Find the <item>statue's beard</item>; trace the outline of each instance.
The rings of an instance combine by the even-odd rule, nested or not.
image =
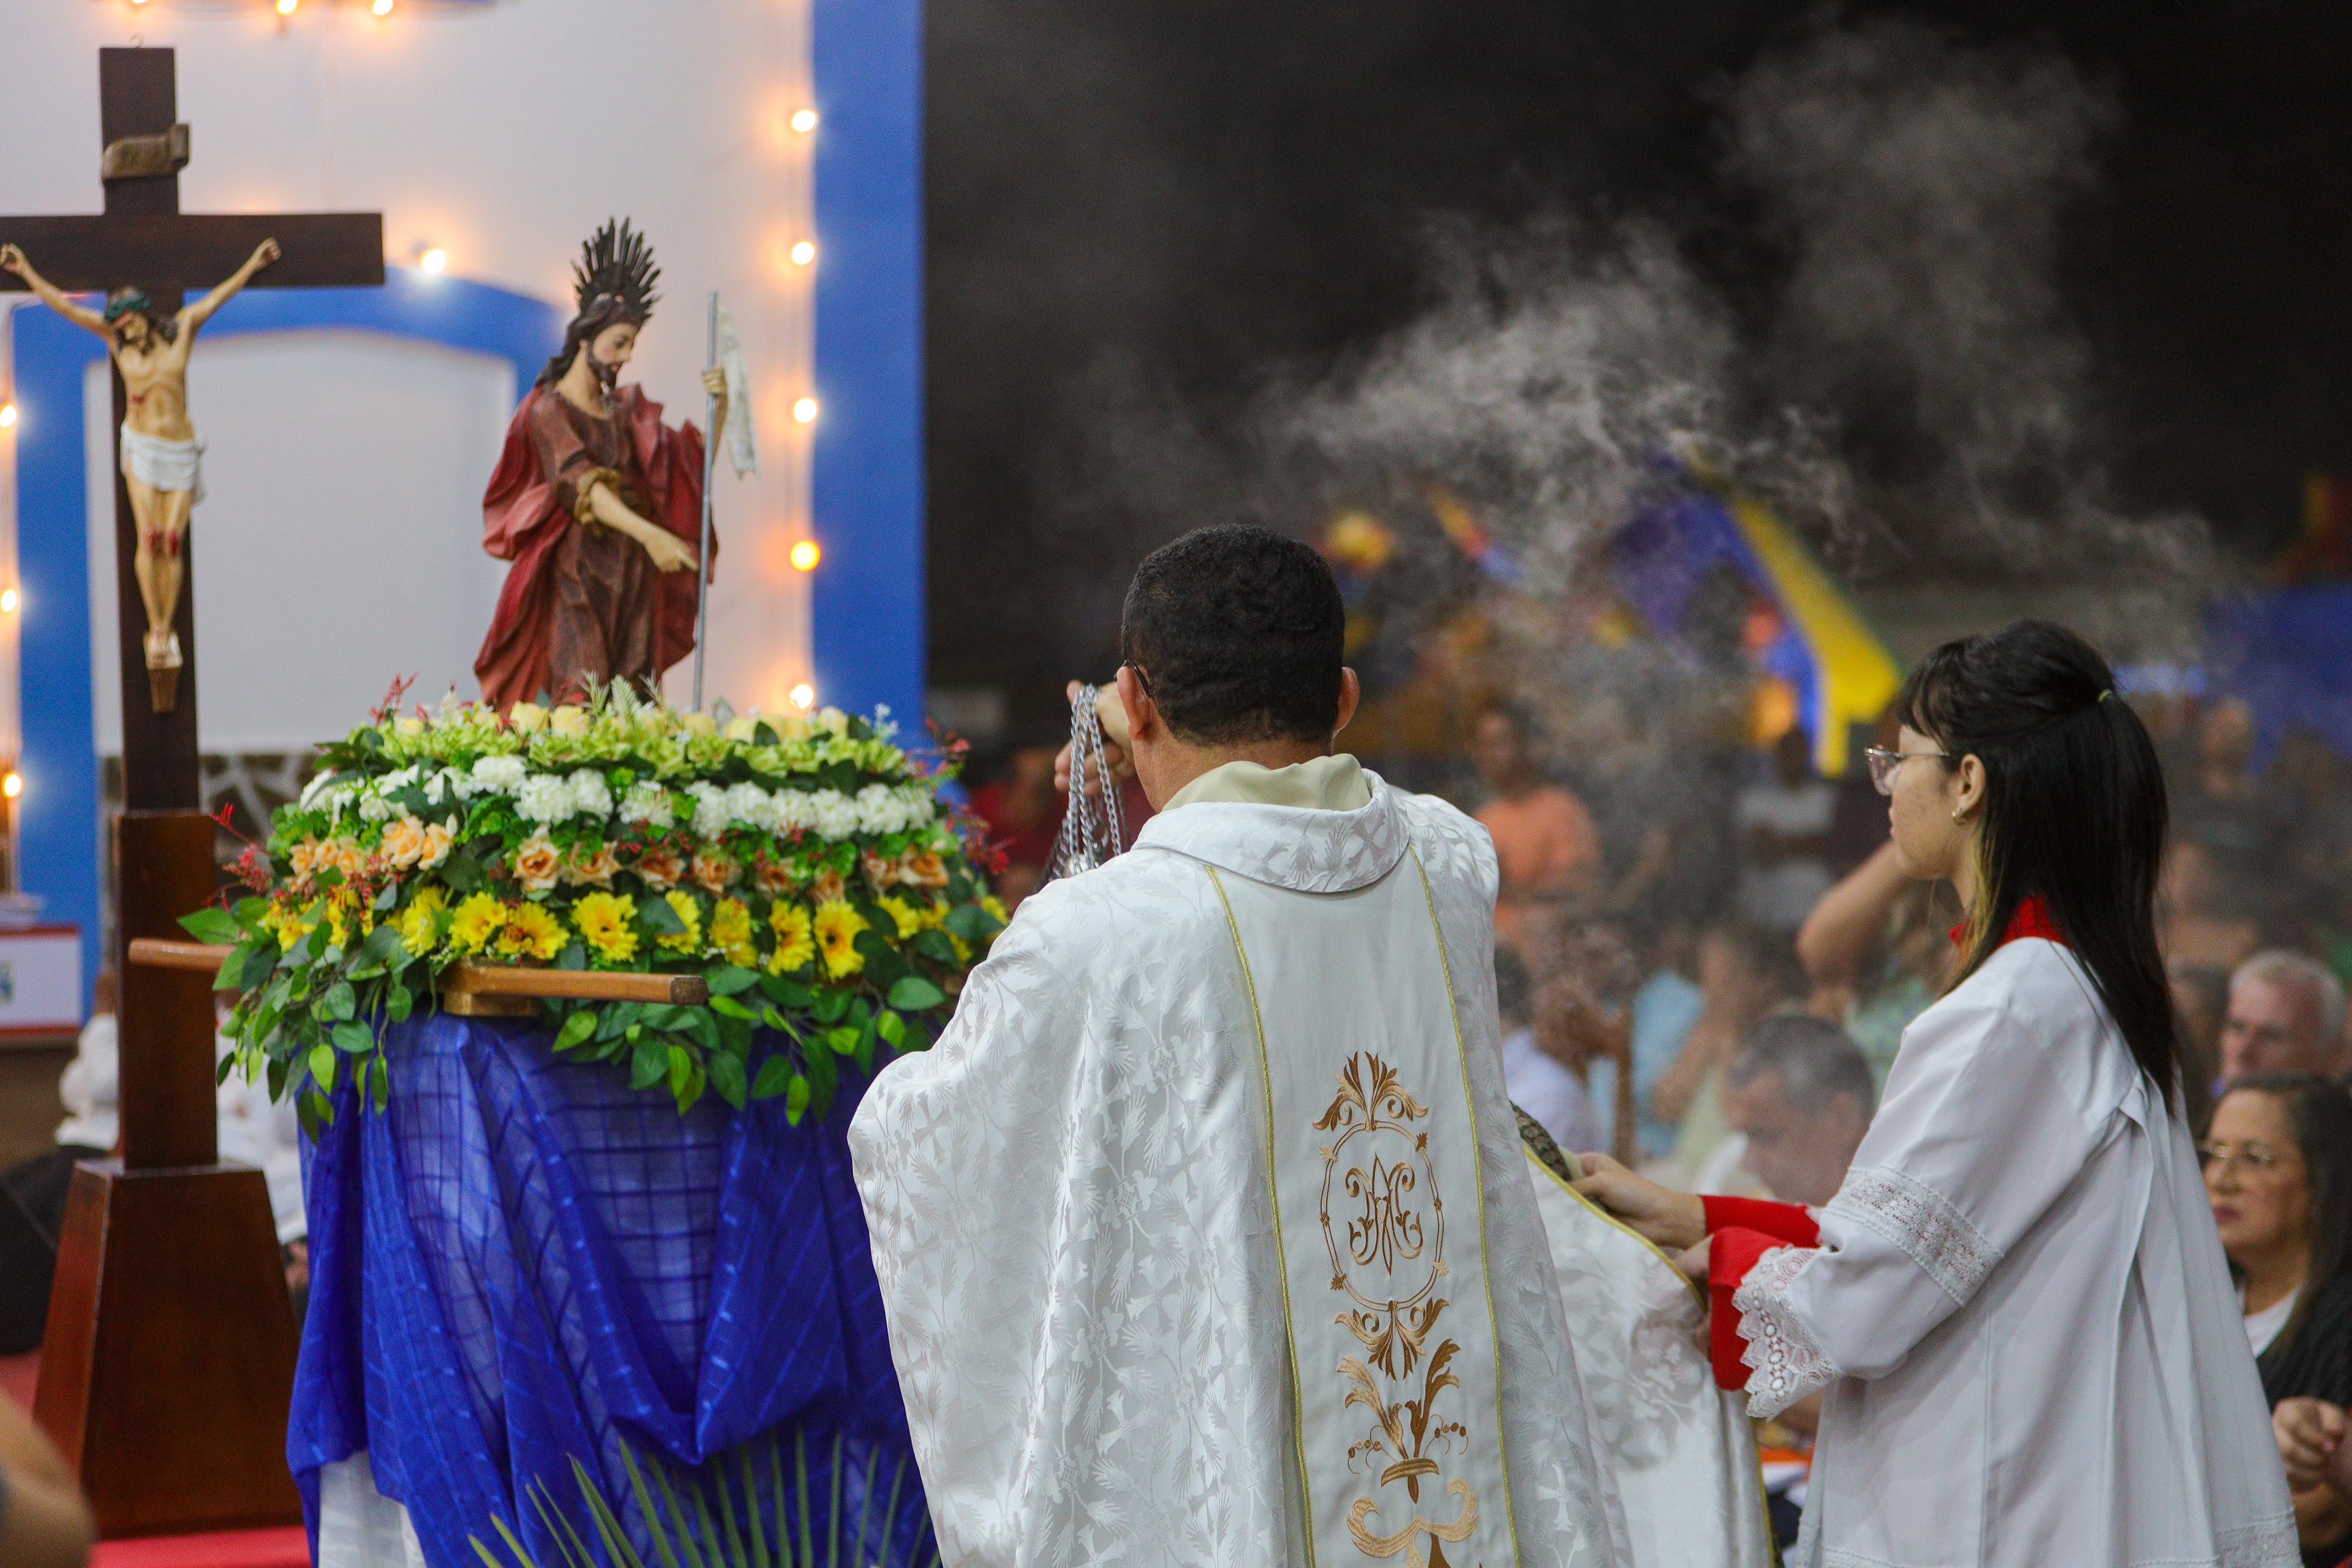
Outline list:
[[[601,392],[608,397],[615,392],[620,367],[601,359],[591,350],[587,355],[588,363]]]

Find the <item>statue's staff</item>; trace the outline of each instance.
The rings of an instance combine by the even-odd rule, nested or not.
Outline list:
[[[713,527],[713,487],[719,447],[724,441],[738,476],[759,471],[756,441],[749,413],[748,375],[730,316],[714,290],[709,309],[707,384],[710,371],[721,371],[727,390],[725,429],[719,428],[719,393],[708,389],[706,421],[709,427],[703,489],[700,560],[709,562]],[[707,564],[698,575],[693,707],[698,712],[702,706],[704,658],[709,641],[707,625],[709,575]]]

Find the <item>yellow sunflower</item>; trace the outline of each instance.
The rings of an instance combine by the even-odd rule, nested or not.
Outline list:
[[[404,945],[411,955],[421,956],[432,951],[438,942],[441,929],[439,917],[446,909],[446,895],[436,884],[421,890],[400,915],[398,925]]]
[[[496,945],[499,956],[510,958],[528,956],[545,961],[553,959],[562,949],[564,939],[563,928],[557,917],[540,904],[527,902],[511,906]]]
[[[878,907],[889,915],[894,924],[898,939],[903,940],[910,937],[922,928],[921,917],[913,906],[899,897],[891,895],[878,897],[876,902]]]
[[[657,940],[660,946],[667,950],[683,953],[693,953],[701,950],[702,918],[699,905],[692,895],[682,890],[673,889],[666,894],[666,900],[684,927],[680,932],[661,936]]]
[[[635,957],[639,939],[632,925],[635,904],[635,897],[599,891],[583,896],[573,905],[572,913],[574,925],[593,956],[609,963],[625,963]]]
[[[756,964],[758,956],[752,938],[751,918],[748,907],[740,900],[726,897],[717,904],[710,925],[710,942],[731,964],[747,967]]]
[[[839,979],[858,973],[864,967],[865,956],[855,948],[856,935],[871,928],[869,924],[847,901],[836,900],[820,904],[813,919],[814,934],[829,977]]]
[[[800,904],[778,901],[772,910],[770,924],[776,938],[775,948],[766,966],[770,973],[779,975],[795,971],[806,966],[815,954],[812,918],[808,910]]]
[[[450,923],[449,942],[452,950],[462,956],[477,955],[488,944],[504,922],[505,911],[499,899],[486,892],[478,892],[465,899],[457,908]]]

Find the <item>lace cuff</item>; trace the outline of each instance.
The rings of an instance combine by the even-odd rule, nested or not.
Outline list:
[[[1958,1304],[1965,1305],[2003,1255],[1958,1208],[1935,1190],[1888,1166],[1852,1170],[1823,1214],[1853,1221],[1900,1249]]]
[[[1840,1374],[1815,1343],[1808,1327],[1788,1304],[1786,1292],[1819,1252],[1809,1249],[1781,1248],[1766,1252],[1733,1294],[1732,1304],[1740,1315],[1738,1332],[1748,1343],[1741,1359],[1752,1370],[1747,1385],[1749,1416],[1760,1419],[1776,1416],[1817,1388],[1824,1387]]]
[[[2299,1568],[2303,1560],[2296,1521],[2292,1511],[2217,1531],[2218,1568]]]

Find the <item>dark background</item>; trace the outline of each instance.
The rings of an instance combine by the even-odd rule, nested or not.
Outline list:
[[[934,685],[1004,687],[1017,732],[1056,730],[1059,677],[1108,664],[1105,611],[1151,535],[1090,534],[1067,527],[1069,477],[1098,439],[1106,384],[1151,384],[1207,428],[1234,415],[1276,368],[1338,358],[1405,320],[1427,302],[1420,238],[1432,214],[1508,223],[1543,212],[1666,214],[1700,265],[1736,299],[1745,272],[1772,265],[1719,176],[1715,94],[1753,61],[1824,21],[1895,15],[1929,21],[1965,43],[2055,47],[2121,106],[2100,191],[2070,216],[2063,283],[2113,410],[2111,463],[2117,493],[2136,507],[2201,513],[2228,549],[2250,560],[2273,554],[2299,528],[2305,474],[2352,469],[2352,12],[2336,1],[1850,5],[1832,14],[1753,0],[931,0],[927,61],[930,673]]]

